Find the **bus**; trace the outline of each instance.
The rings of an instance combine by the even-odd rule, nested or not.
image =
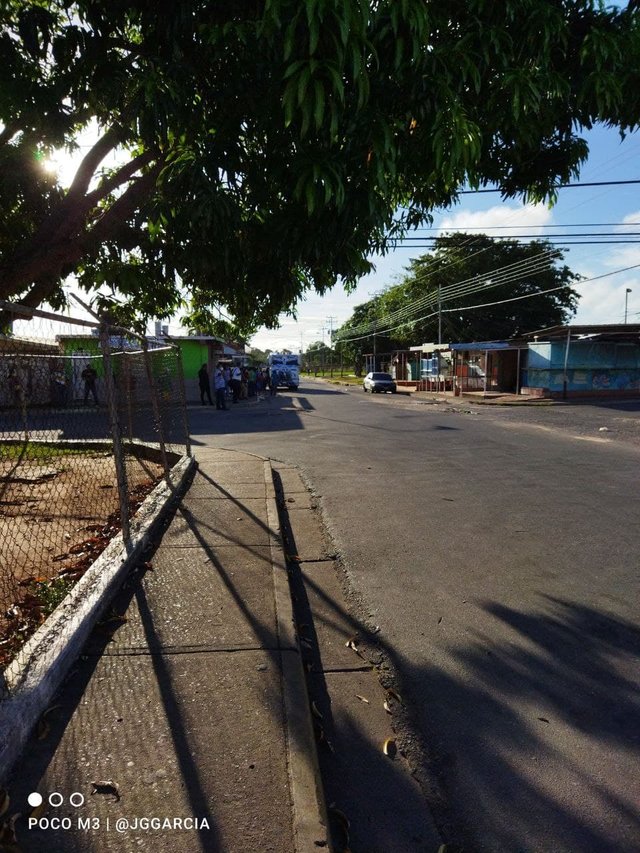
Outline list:
[[[297,390],[299,385],[299,377],[300,363],[299,356],[295,354],[272,353],[268,355],[267,363],[272,377],[276,371],[278,376],[278,387],[283,386],[287,387],[292,390]]]

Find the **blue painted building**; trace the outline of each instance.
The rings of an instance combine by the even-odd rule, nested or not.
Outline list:
[[[558,326],[523,335],[521,340],[527,342],[526,357],[521,367],[520,388],[523,393],[540,393],[551,396],[640,396],[640,324],[602,325],[580,326],[574,325]]]

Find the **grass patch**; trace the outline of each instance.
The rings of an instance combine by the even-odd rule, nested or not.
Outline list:
[[[334,372],[334,376],[332,377],[327,373],[323,376],[319,373],[316,378],[313,374],[304,374],[309,376],[309,378],[314,378],[323,379],[330,382],[345,384],[361,385],[364,377],[356,377],[353,375],[348,375],[340,376],[339,372]]]
[[[75,581],[62,577],[46,581],[37,581],[34,585],[34,595],[38,600],[45,617],[50,615],[63,600],[75,584]]]
[[[0,442],[0,459],[9,460],[47,461],[62,456],[71,456],[86,455],[87,451],[86,447],[71,448],[72,447],[61,447],[57,444],[51,444],[36,442],[14,442],[8,443]]]

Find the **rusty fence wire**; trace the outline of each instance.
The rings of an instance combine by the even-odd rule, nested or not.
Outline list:
[[[32,311],[33,319],[16,322],[13,333],[0,336],[0,674],[17,658],[26,640],[52,612],[120,530],[127,543],[130,520],[142,502],[183,454],[191,454],[180,352],[176,345],[162,340],[148,339],[105,325]],[[0,678],[0,699],[8,692]]]

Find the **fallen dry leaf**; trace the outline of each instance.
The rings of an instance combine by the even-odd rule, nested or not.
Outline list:
[[[101,780],[97,781],[92,781],[91,784],[93,788],[91,794],[111,794],[115,796],[116,801],[119,801],[121,798],[119,786],[111,780]]]
[[[396,741],[392,738],[385,739],[383,746],[383,750],[384,754],[391,758],[395,758],[397,751]]]
[[[15,825],[18,819],[22,816],[21,813],[16,813],[0,826],[0,850],[4,853],[20,853],[20,849],[17,844]]]
[[[117,624],[124,624],[128,622],[128,618],[123,614],[118,614],[115,610],[111,609],[106,616],[105,619],[97,623],[100,626],[112,625]]]
[[[29,815],[29,817],[37,820],[44,812],[46,810],[47,802],[44,798],[41,803],[37,806],[33,808]]]
[[[399,703],[402,704],[402,699],[400,695],[397,691],[392,688],[388,688],[387,691],[388,696],[389,696],[394,699]]]
[[[50,725],[48,722],[47,717],[53,712],[62,707],[59,705],[54,705],[45,710],[37,724],[36,731],[38,740],[42,740],[46,738],[50,732]]]

